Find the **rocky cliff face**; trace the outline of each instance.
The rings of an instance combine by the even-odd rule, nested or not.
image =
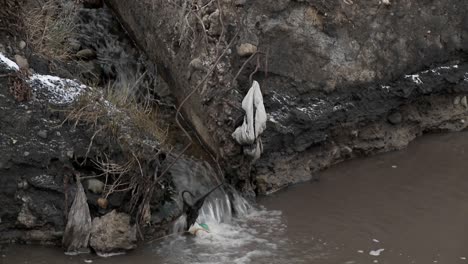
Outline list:
[[[377,0],[357,1],[288,0],[274,1],[165,1],[147,0],[137,2],[107,0],[137,43],[159,67],[194,128],[218,159],[224,163],[229,179],[246,191],[271,192],[295,182],[310,179],[315,172],[339,161],[355,156],[402,148],[418,135],[428,131],[460,130],[465,127],[467,80],[466,52],[468,45],[467,13],[468,3],[456,0],[446,1]],[[262,136],[264,148],[264,155],[252,166],[242,158],[240,147],[233,142],[231,134],[241,121],[243,114],[240,104],[253,78],[260,83],[269,117],[266,131]]]
[[[159,178],[167,156],[162,143],[164,139],[159,120],[164,115],[161,107],[156,120],[152,102],[145,101],[145,107],[138,103],[149,90],[144,87],[156,85],[151,69],[144,68],[144,60],[107,9],[87,9],[72,1],[40,2],[26,0],[20,10],[18,1],[6,1],[6,6],[0,12],[0,166],[0,244],[11,242],[60,244],[64,235],[64,249],[72,252],[87,251],[90,237],[95,251],[104,255],[136,247],[136,225],[145,235],[162,234],[168,229],[160,226],[168,223],[180,213],[177,204],[161,213],[161,207],[173,192],[169,176]],[[25,36],[24,30],[30,34],[27,27],[17,27],[26,16],[13,16],[18,9],[44,23],[41,28],[44,41],[37,46],[32,35]],[[65,22],[73,22],[75,32],[69,32],[62,28]],[[160,99],[155,90],[151,90],[151,99]],[[114,240],[112,246],[98,241]],[[153,232],[144,232],[149,225]],[[53,44],[68,44],[50,46],[49,38]],[[9,14],[11,19],[3,19]],[[83,187],[77,183],[81,179]],[[69,231],[64,234],[65,226]],[[95,220],[91,227],[91,218]]]

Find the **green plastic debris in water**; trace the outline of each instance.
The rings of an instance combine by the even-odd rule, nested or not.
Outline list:
[[[209,228],[207,224],[203,223],[199,225],[201,226],[201,227],[207,231],[209,231]]]

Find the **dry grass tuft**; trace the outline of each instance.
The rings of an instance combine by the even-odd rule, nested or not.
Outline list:
[[[139,103],[133,92],[134,88],[130,87],[118,90],[109,88],[105,93],[93,92],[82,96],[68,113],[64,123],[69,122],[74,126],[81,126],[90,129],[92,135],[86,154],[86,158],[91,152],[92,146],[98,142],[107,142],[113,147],[100,149],[107,149],[108,152],[102,152],[97,155],[93,155],[92,164],[102,172],[98,177],[104,177],[105,186],[102,198],[106,200],[111,193],[122,192],[131,192],[130,211],[135,213],[139,223],[145,223],[148,215],[149,202],[159,180],[155,168],[148,164],[159,159],[159,154],[165,152],[165,143],[167,136],[167,127],[158,118],[158,112],[150,101]],[[115,159],[114,150],[119,152],[118,159]],[[145,142],[151,142],[149,149]]]
[[[27,10],[24,10],[23,19],[24,17],[24,30],[27,42],[36,52],[50,58],[63,60],[69,58],[71,54],[67,44],[67,40],[75,35],[75,19],[77,15],[77,9],[76,5],[69,1],[59,0],[47,0],[38,7],[33,7]]]

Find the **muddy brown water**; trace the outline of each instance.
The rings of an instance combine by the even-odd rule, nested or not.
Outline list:
[[[407,150],[378,155],[373,157],[345,162],[321,173],[321,181],[300,184],[263,198],[258,201],[265,209],[256,210],[243,219],[214,227],[213,232],[219,234],[206,238],[174,237],[147,245],[124,256],[105,258],[87,255],[72,257],[63,255],[59,249],[31,246],[12,246],[2,249],[0,263],[60,264],[65,263],[104,263],[127,264],[166,263],[313,263],[321,264],[386,263],[394,264],[413,263],[468,263],[468,132],[447,134],[429,135],[412,143]]]

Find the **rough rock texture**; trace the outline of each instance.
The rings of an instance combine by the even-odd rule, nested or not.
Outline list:
[[[467,92],[466,75],[466,53],[468,46],[468,2],[456,0],[442,1],[422,1],[400,0],[385,4],[380,1],[299,0],[239,1],[170,1],[146,0],[137,2],[113,0],[107,0],[138,44],[156,62],[180,103],[195,88],[195,93],[182,105],[185,115],[212,152],[223,161],[229,178],[247,193],[256,187],[258,193],[267,193],[292,183],[311,178],[314,172],[341,160],[354,156],[402,148],[414,137],[428,131],[463,129],[466,109],[451,104],[455,95]],[[240,157],[242,152],[230,136],[243,116],[240,104],[249,86],[249,76],[260,82],[269,119],[268,128],[262,137],[264,144],[264,155],[252,167]],[[421,71],[420,76],[405,76]],[[206,74],[210,75],[205,82],[201,82]],[[400,112],[401,120],[396,116],[394,112]],[[248,55],[257,51],[255,56]]]
[[[4,75],[0,80],[0,108],[2,113],[0,117],[0,184],[0,199],[2,203],[0,210],[0,242],[20,241],[27,242],[59,242],[65,227],[64,217],[66,210],[64,183],[71,175],[66,166],[71,164],[66,152],[77,153],[85,153],[88,142],[80,131],[60,126],[61,120],[57,118],[57,114],[50,111],[48,104],[41,101],[16,102],[9,92],[10,83],[8,75]],[[0,66],[0,74],[12,74],[11,70]],[[38,135],[38,131],[49,131],[47,140]],[[72,187],[69,191],[72,195],[74,191]],[[71,198],[67,203],[72,203]]]
[[[90,246],[99,254],[116,253],[136,248],[136,226],[130,224],[130,216],[124,213],[119,213],[114,210],[109,213],[101,217],[93,219],[90,241]]]
[[[70,56],[52,58],[35,50],[29,37],[25,38],[21,12],[30,12],[32,7],[42,8],[43,1],[28,0],[28,5],[17,6],[18,1],[6,1],[0,10],[0,199],[0,244],[12,242],[25,243],[60,244],[69,212],[77,189],[75,175],[83,176],[83,184],[90,178],[101,183],[85,189],[86,201],[91,217],[99,217],[115,209],[129,213],[133,221],[138,222],[143,233],[149,237],[156,233],[160,235],[167,231],[166,225],[176,216],[158,213],[163,203],[171,197],[170,177],[156,180],[156,176],[164,169],[165,152],[161,151],[160,138],[155,130],[140,129],[156,122],[146,120],[147,115],[142,115],[138,122],[128,116],[130,111],[139,109],[135,104],[132,109],[116,105],[103,97],[97,85],[118,90],[133,87],[135,93],[151,93],[151,99],[162,100],[155,87],[159,87],[154,69],[146,68],[144,59],[107,8],[91,9],[81,8],[79,1],[57,1],[63,4],[76,6],[76,23],[75,32],[69,32],[73,37],[62,40],[70,44]],[[107,168],[105,164],[133,164],[125,168],[126,176],[118,177],[121,184],[118,190],[110,188],[120,171],[102,176]],[[89,61],[79,60],[75,53],[88,48],[95,53],[88,57]],[[15,62],[15,55],[25,58],[29,65],[27,70],[20,70]],[[51,16],[44,20],[47,26],[53,20],[61,17],[45,12]],[[76,237],[67,236],[64,241],[66,246]],[[130,183],[128,175],[144,176],[149,177],[137,177]],[[22,48],[19,39],[24,39],[28,42]],[[144,217],[139,217],[138,212],[145,208]],[[146,226],[151,226],[153,232],[145,232]],[[44,39],[49,32],[44,24]],[[83,83],[92,83],[92,89]],[[165,92],[164,98],[171,97]],[[170,207],[173,212],[178,207]],[[81,246],[87,247],[85,240]]]
[[[86,196],[84,189],[79,179],[77,181],[77,189],[74,200],[67,218],[68,218],[66,226],[63,237],[62,244],[66,252],[72,253],[87,252],[88,250],[88,245],[92,227],[91,222],[91,218]]]

